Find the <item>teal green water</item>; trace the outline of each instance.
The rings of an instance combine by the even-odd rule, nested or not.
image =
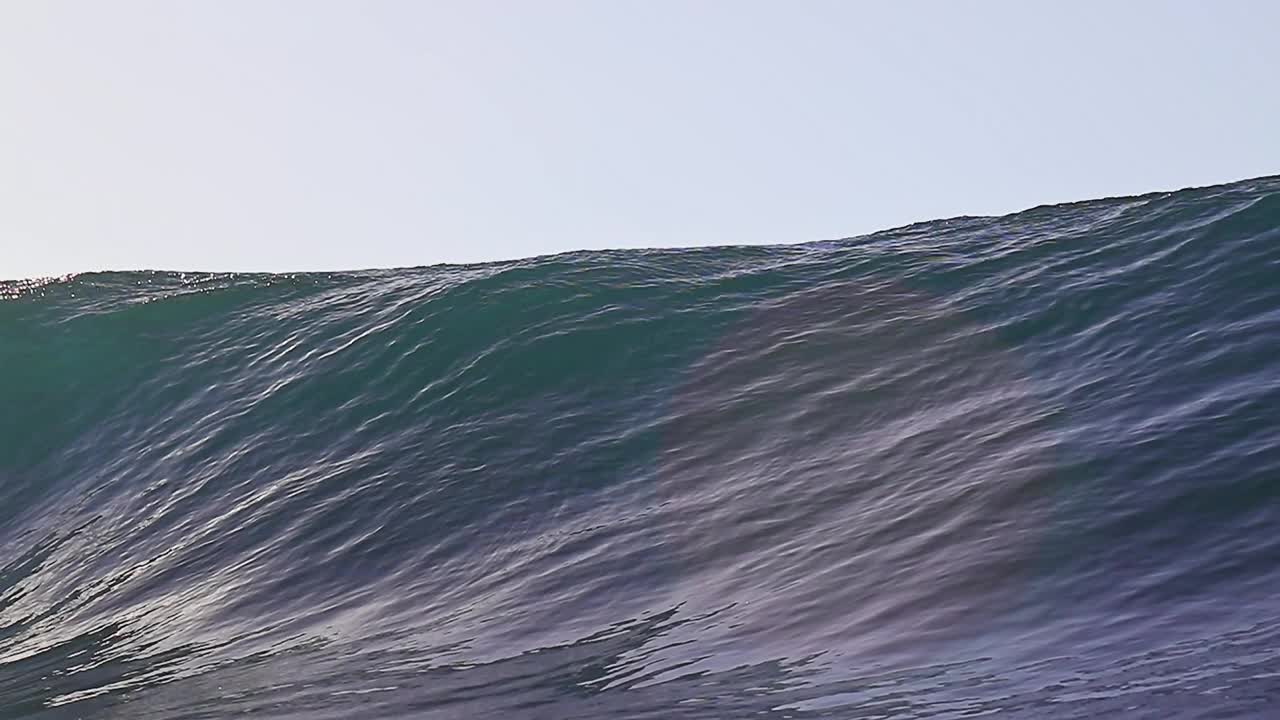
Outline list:
[[[1280,177],[1224,186],[1048,207],[1000,218],[957,218],[833,242],[793,246],[581,253],[486,265],[306,275],[112,273],[0,284],[0,718],[657,718],[1266,717],[1280,692],[1275,609],[1280,580],[1280,181]]]

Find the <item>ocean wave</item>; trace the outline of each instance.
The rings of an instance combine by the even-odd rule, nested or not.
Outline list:
[[[839,241],[790,246],[576,253],[507,263],[326,274],[100,273],[0,284],[0,626],[0,717],[118,718],[789,717],[1255,717],[1269,712],[1280,673],[1272,602],[1280,581],[1280,233],[1280,177],[1223,186],[1047,207],[999,218],[958,218]]]

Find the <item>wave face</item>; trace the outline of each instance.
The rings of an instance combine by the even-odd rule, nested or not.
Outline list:
[[[923,718],[1270,717],[1280,690],[1280,177],[1225,186],[930,223],[849,240],[800,246],[584,253],[480,266],[308,275],[99,274],[0,284],[0,717],[13,718]]]

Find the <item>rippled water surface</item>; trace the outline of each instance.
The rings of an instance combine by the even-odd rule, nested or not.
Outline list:
[[[0,717],[7,718],[896,718],[1280,718],[1280,177],[1225,186],[1035,209],[1005,218],[959,218],[836,242],[781,247],[584,253],[489,265],[309,275],[99,274],[0,284]]]

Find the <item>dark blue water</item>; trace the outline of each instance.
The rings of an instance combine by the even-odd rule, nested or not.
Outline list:
[[[798,246],[583,253],[488,265],[309,275],[94,274],[0,285],[0,718],[944,718],[1280,718],[1280,177],[1218,187],[1040,208],[1008,217],[950,219],[847,240]]]

